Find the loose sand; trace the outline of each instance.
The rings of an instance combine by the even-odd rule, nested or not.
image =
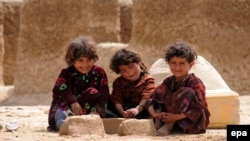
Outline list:
[[[201,141],[205,140],[218,141],[222,141],[227,139],[226,134],[226,129],[208,129],[205,134],[195,135],[177,135],[175,134],[163,137],[153,136],[119,136],[116,134],[111,134],[113,135],[108,134],[104,136],[90,135],[84,135],[80,137],[65,136],[61,136],[56,132],[47,132],[46,128],[48,124],[47,121],[49,105],[33,106],[15,106],[13,102],[13,106],[0,106],[0,122],[4,127],[0,131],[0,140],[3,141],[46,141],[50,140],[59,141],[74,141],[78,140],[85,141],[83,140],[92,141],[111,141],[109,140],[116,141],[116,140],[123,141],[164,141],[162,140],[175,141],[177,140],[182,141]],[[240,116],[241,124],[250,124],[250,96],[240,96]],[[16,131],[10,132],[5,129],[5,125],[9,122],[17,122],[20,127]]]

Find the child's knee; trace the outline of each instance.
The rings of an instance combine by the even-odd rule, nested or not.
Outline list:
[[[58,108],[55,114],[55,119],[56,121],[61,119],[65,120],[63,119],[67,119],[65,118],[67,117],[65,112],[63,110],[59,109]]]

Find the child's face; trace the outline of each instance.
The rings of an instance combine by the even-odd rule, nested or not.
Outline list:
[[[74,65],[74,66],[77,70],[78,71],[81,73],[85,74],[89,72],[92,68],[95,62],[94,59],[90,59],[87,57],[80,57],[79,59],[75,60]]]
[[[135,81],[139,78],[141,70],[140,67],[141,66],[137,63],[131,63],[128,65],[120,65],[119,68],[121,76],[126,79],[130,81]]]
[[[173,56],[175,57],[172,57],[168,63],[169,66],[171,71],[174,75],[175,76],[177,81],[179,80],[183,80],[185,78],[189,71],[192,67],[194,65],[194,61],[189,63],[186,58],[179,57]]]

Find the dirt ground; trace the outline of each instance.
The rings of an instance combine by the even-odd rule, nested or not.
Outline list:
[[[4,126],[0,131],[0,141],[46,141],[50,140],[59,141],[86,141],[108,141],[112,140],[117,141],[115,140],[124,141],[164,141],[162,140],[175,141],[177,140],[182,141],[201,141],[205,140],[218,141],[222,141],[227,139],[226,134],[226,129],[208,129],[205,134],[193,135],[180,135],[174,134],[167,136],[162,137],[156,136],[119,136],[116,134],[107,134],[103,136],[91,135],[84,135],[80,137],[65,136],[61,136],[56,132],[46,132],[47,122],[47,117],[49,105],[43,105],[39,106],[0,106],[0,123]],[[250,96],[240,96],[240,116],[241,124],[250,124]],[[5,124],[9,122],[16,122],[19,124],[19,128],[15,131],[11,132],[5,129]]]

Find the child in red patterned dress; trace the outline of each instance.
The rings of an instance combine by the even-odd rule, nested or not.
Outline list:
[[[168,64],[170,69],[173,74],[172,76],[168,77],[163,81],[161,85],[157,87],[150,100],[148,103],[148,110],[149,112],[155,120],[156,127],[158,135],[166,135],[173,131],[180,131],[191,134],[205,133],[207,126],[208,128],[210,114],[208,110],[206,98],[205,87],[202,81],[194,74],[189,72],[195,63],[195,59],[197,59],[197,53],[192,49],[192,45],[190,43],[182,42],[177,42],[168,47],[165,55],[165,59]]]
[[[86,36],[80,36],[72,41],[69,45],[67,51],[65,58],[65,60],[69,66],[62,70],[57,79],[54,86],[53,91],[53,100],[50,108],[48,120],[49,124],[48,130],[58,130],[63,122],[68,116],[77,115],[83,115],[93,113],[98,113],[101,117],[105,117],[106,114],[105,109],[109,95],[109,91],[107,75],[103,68],[94,65],[98,58],[96,50],[96,44],[92,37]]]

